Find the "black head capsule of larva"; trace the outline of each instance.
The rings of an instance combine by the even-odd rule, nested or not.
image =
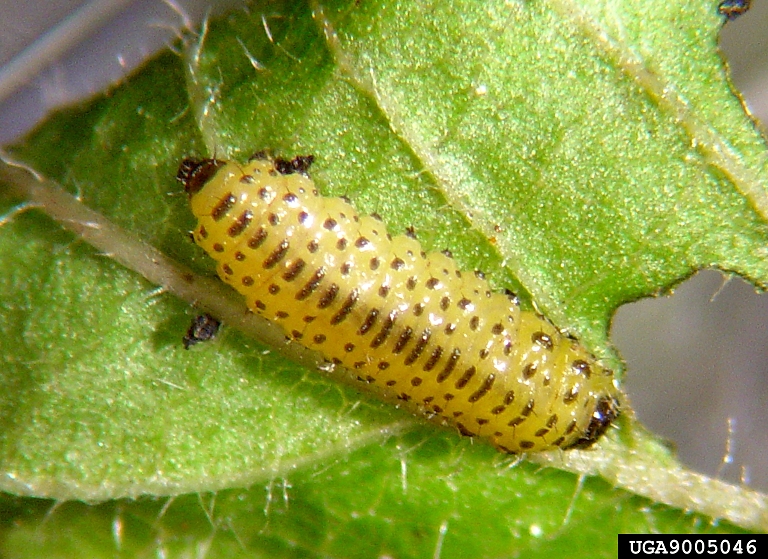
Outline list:
[[[308,173],[314,157],[274,158],[261,151],[244,164],[209,159],[183,162],[177,175],[189,195],[191,210],[198,220],[193,239],[216,260],[219,276],[243,295],[249,308],[281,326],[288,337],[322,354],[329,363],[343,364],[375,394],[408,402],[414,412],[456,428],[458,432],[487,439],[501,451],[515,453],[589,447],[604,433],[619,414],[619,393],[611,373],[578,342],[563,335],[543,317],[522,309],[513,293],[494,293],[482,274],[461,272],[446,254],[427,254],[411,235],[390,236],[380,219],[359,214],[347,199],[321,196]]]
[[[216,172],[221,167],[225,165],[224,161],[213,159],[193,160],[195,159],[184,159],[180,165],[177,174],[177,180],[181,182],[186,193],[191,196],[199,192]]]

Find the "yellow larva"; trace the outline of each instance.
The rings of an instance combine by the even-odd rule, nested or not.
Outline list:
[[[378,217],[360,216],[346,200],[320,196],[307,173],[312,157],[298,157],[291,161],[256,155],[245,165],[212,159],[183,161],[178,176],[190,197],[192,211],[199,221],[193,239],[218,262],[218,275],[246,297],[248,307],[282,326],[287,336],[323,354],[331,362],[344,365],[381,395],[396,395],[425,416],[455,426],[462,434],[487,438],[501,451],[514,453],[590,446],[618,415],[618,396],[611,371],[601,366],[578,342],[561,334],[552,324],[534,313],[521,310],[515,296],[493,292],[481,275],[459,271],[451,257],[441,253],[425,254],[419,242],[408,236],[391,237]]]

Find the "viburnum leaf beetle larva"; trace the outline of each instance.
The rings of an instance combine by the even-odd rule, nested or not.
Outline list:
[[[288,160],[257,154],[244,165],[214,159],[184,160],[177,174],[190,198],[192,211],[199,221],[193,233],[195,242],[216,260],[219,276],[245,296],[249,308],[281,326],[288,337],[320,353],[329,361],[352,370],[376,392],[406,400],[421,414],[455,426],[462,434],[487,438],[501,451],[515,453],[591,446],[619,414],[618,395],[612,371],[600,365],[584,347],[535,313],[521,309],[515,296],[493,292],[481,275],[459,271],[453,259],[442,253],[426,254],[417,240],[407,235],[391,237],[379,218],[361,215],[344,199],[320,196],[308,173],[312,155]]]

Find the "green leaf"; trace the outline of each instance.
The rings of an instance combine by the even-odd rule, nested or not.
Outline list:
[[[718,267],[768,286],[766,146],[732,93],[717,49],[717,34],[723,20],[715,2],[549,2],[359,3],[340,0],[326,3],[272,2],[208,22],[198,35],[189,34],[180,53],[161,53],[130,79],[96,100],[54,115],[10,153],[75,196],[8,164],[0,165],[0,239],[3,369],[0,376],[0,488],[9,493],[0,499],[0,554],[11,557],[42,556],[184,555],[202,547],[219,556],[400,557],[570,556],[575,545],[613,557],[617,532],[652,531],[694,532],[768,528],[768,508],[764,496],[683,470],[668,450],[633,421],[628,403],[622,421],[592,450],[540,455],[518,463],[486,446],[437,429],[311,370],[315,358],[281,342],[282,335],[243,313],[243,301],[214,279],[212,263],[186,237],[194,222],[174,177],[180,159],[190,155],[242,159],[260,149],[317,156],[312,175],[324,195],[347,195],[360,211],[381,213],[392,233],[413,225],[428,250],[450,249],[463,268],[485,270],[496,287],[510,287],[618,369],[622,364],[607,340],[610,317],[619,304],[667,289],[701,267]],[[179,342],[195,312],[189,301],[215,311],[229,326],[217,341],[186,352]],[[110,501],[98,506],[15,497],[10,494],[57,500]]]

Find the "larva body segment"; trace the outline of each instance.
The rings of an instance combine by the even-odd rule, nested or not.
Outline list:
[[[306,170],[312,158],[297,158],[292,161],[255,157],[244,166],[210,159],[183,162],[178,174],[191,198],[192,211],[199,221],[193,239],[217,261],[219,276],[245,296],[250,309],[281,325],[287,336],[323,354],[329,361],[346,366],[382,395],[395,395],[426,416],[455,426],[464,434],[488,438],[499,450],[514,453],[590,446],[618,415],[618,394],[611,371],[601,366],[579,343],[561,334],[551,323],[531,312],[521,310],[515,297],[492,292],[486,281],[474,273],[459,271],[451,258],[440,253],[425,254],[419,242],[407,235],[391,237],[382,222],[371,216],[361,216],[343,199],[320,196]]]

